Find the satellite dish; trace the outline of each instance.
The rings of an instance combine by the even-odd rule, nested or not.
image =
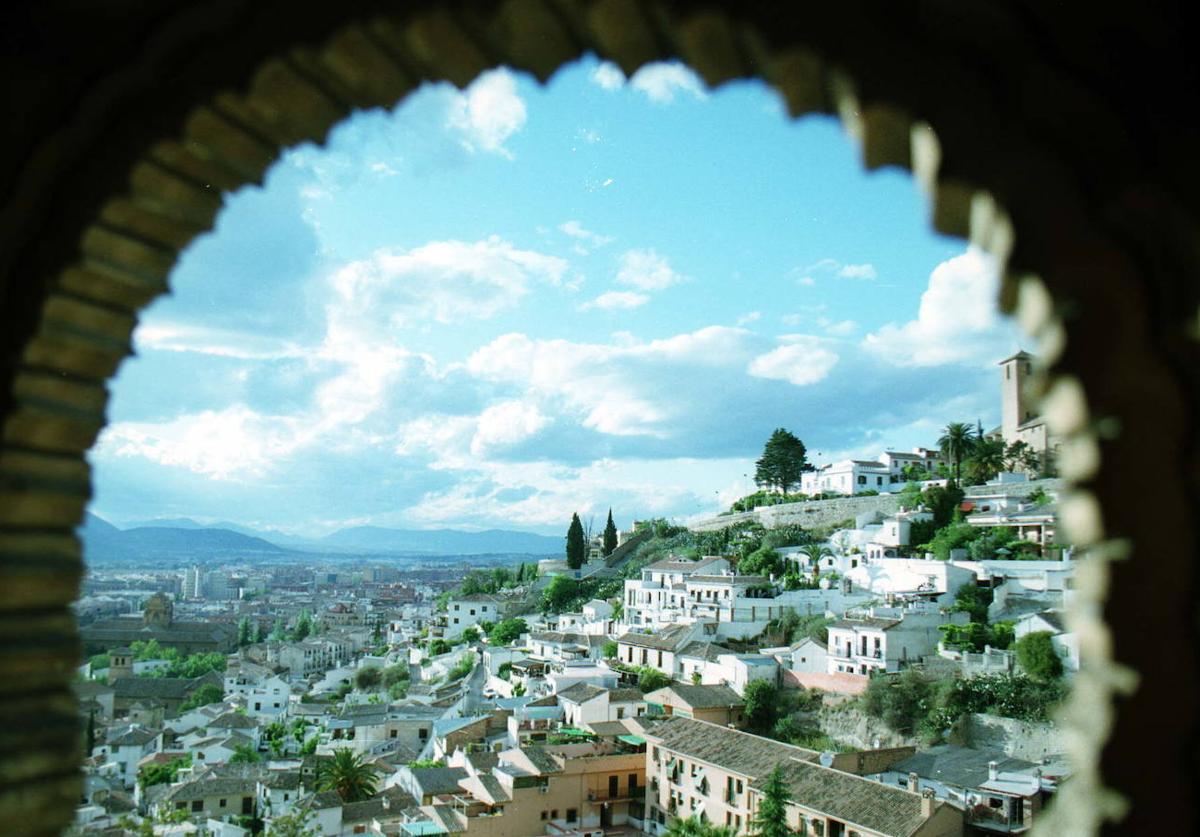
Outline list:
[[[819,757],[819,763],[824,767],[831,767],[834,759],[834,753],[830,751],[823,751]]]

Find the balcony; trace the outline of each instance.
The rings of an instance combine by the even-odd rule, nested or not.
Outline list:
[[[636,786],[631,788],[618,789],[615,795],[609,793],[609,789],[593,790],[588,791],[588,801],[598,804],[639,800],[644,800],[646,793],[646,786]]]
[[[966,821],[980,829],[1002,833],[1016,834],[1027,831],[1030,827],[1020,816],[1011,816],[1005,808],[995,808],[985,805],[976,805],[966,810]]]

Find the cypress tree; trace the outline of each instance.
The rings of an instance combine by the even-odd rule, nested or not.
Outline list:
[[[785,495],[791,487],[800,483],[801,474],[812,469],[806,458],[806,447],[800,439],[784,428],[777,428],[766,443],[761,457],[756,462],[755,481],[758,486],[777,487]]]
[[[618,539],[617,531],[610,508],[608,514],[607,522],[603,534],[603,553],[606,557],[612,553],[617,547]]]
[[[763,795],[756,815],[751,824],[751,834],[755,837],[791,837],[792,833],[787,824],[786,815],[786,807],[788,796],[780,768],[776,766],[768,776],[763,788]]]
[[[574,513],[566,538],[566,559],[568,567],[572,569],[578,569],[583,565],[586,555],[586,546],[582,524],[577,513]]]

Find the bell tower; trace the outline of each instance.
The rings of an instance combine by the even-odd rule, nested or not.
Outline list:
[[[1001,432],[1005,443],[1010,444],[1018,440],[1018,427],[1023,423],[1035,417],[1031,404],[1031,400],[1026,393],[1026,384],[1032,373],[1033,357],[1024,351],[1020,351],[1000,362],[1001,372],[1002,414]]]

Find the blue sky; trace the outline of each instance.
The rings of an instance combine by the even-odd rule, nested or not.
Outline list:
[[[815,462],[931,443],[949,420],[999,422],[997,361],[1020,345],[1017,330],[995,312],[995,273],[984,254],[930,232],[926,202],[907,172],[863,172],[855,147],[831,118],[788,119],[776,94],[755,81],[709,91],[682,65],[652,65],[626,81],[615,67],[589,59],[560,71],[546,87],[503,69],[485,74],[463,92],[446,85],[425,86],[393,111],[361,112],[334,130],[326,147],[303,146],[286,153],[262,185],[228,196],[215,230],[188,248],[172,276],[173,293],[146,310],[134,339],[138,356],[124,363],[114,383],[109,425],[94,450],[95,512],[117,523],[178,515],[317,535],[345,525],[504,527],[559,533],[573,512],[601,517],[611,505],[621,526],[643,516],[685,517],[717,509],[752,489],[753,462],[772,429],[783,425],[804,439]]]

